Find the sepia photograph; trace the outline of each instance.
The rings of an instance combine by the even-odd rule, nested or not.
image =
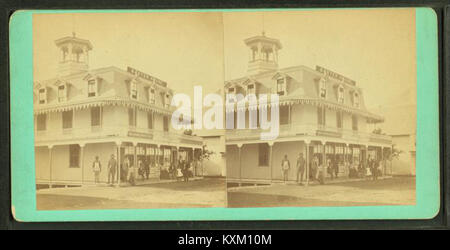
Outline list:
[[[414,205],[416,201],[415,167],[416,95],[416,66],[415,13],[414,9],[354,9],[346,10],[280,11],[262,12],[230,12],[223,15],[224,31],[225,93],[244,96],[242,100],[247,103],[227,110],[227,116],[235,118],[233,126],[242,118],[242,126],[226,130],[226,154],[228,207],[336,206]],[[250,102],[249,95],[276,95],[278,102]],[[275,137],[263,141],[260,133],[275,130]],[[264,120],[272,120],[268,126],[263,126]]]
[[[202,86],[205,93],[213,92],[221,89],[223,83],[222,20],[220,13],[70,13],[66,14],[33,14],[33,49],[36,199],[37,210],[56,210],[145,208],[226,207],[224,136],[207,130],[175,129],[172,125],[172,114],[176,108],[170,104],[177,93],[192,97],[194,84]],[[184,122],[193,120],[186,116]]]
[[[249,207],[296,207],[416,205],[416,130],[417,90],[415,9],[353,9],[250,11],[95,13],[33,13],[33,94],[36,210],[134,209],[212,207],[244,208]]]

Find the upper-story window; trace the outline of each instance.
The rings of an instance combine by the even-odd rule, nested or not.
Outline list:
[[[323,126],[326,125],[326,108],[323,106],[319,107],[317,107],[317,114],[318,120],[318,124]]]
[[[136,126],[136,109],[134,108],[129,108],[128,110],[129,126],[134,127]]]
[[[289,123],[290,117],[290,113],[289,106],[285,105],[284,106],[280,106],[279,111],[279,117],[280,125],[290,124]]]
[[[91,110],[91,125],[92,127],[96,127],[101,126],[101,123],[102,111],[101,107],[92,107]]]
[[[37,131],[42,131],[46,130],[46,122],[47,118],[46,114],[39,114],[38,116],[37,114],[36,123],[37,121],[36,127]]]
[[[341,84],[338,88],[338,103],[343,104],[344,104],[344,88]]]
[[[71,111],[66,111],[62,112],[62,121],[63,129],[68,129],[72,128],[73,124],[73,110],[69,110]]]
[[[278,78],[277,81],[277,94],[281,96],[285,95],[286,93],[286,79],[284,78]]]
[[[358,129],[358,117],[356,115],[352,115],[352,129],[355,131],[359,130]]]
[[[359,97],[359,93],[355,91],[353,97],[353,103],[354,107],[359,108],[360,103],[359,100],[360,102]]]
[[[169,130],[169,118],[168,116],[164,116],[163,119],[163,131],[168,132]]]
[[[40,89],[39,90],[39,104],[46,104],[47,102],[47,91],[45,87]]]
[[[337,111],[336,114],[336,124],[337,128],[342,129],[343,127],[343,112],[341,111]]]
[[[255,88],[255,84],[251,84],[247,85],[247,94],[251,94],[255,95],[256,93]]]
[[[325,99],[326,97],[327,92],[326,85],[326,80],[325,78],[321,78],[319,84],[319,93],[320,97]]]
[[[166,93],[165,95],[164,102],[164,106],[165,108],[169,108],[170,106],[170,94]]]
[[[136,80],[132,80],[130,83],[130,98],[135,99],[136,101],[138,93],[137,86],[137,82]]]
[[[153,129],[153,119],[154,121],[153,116],[153,112],[148,112],[147,115],[148,129]]]
[[[150,88],[149,89],[149,103],[151,104],[155,104],[155,89],[156,88],[152,87]]]
[[[88,80],[88,97],[93,97],[98,96],[98,87],[97,80],[95,79],[92,79]]]
[[[58,102],[63,102],[67,101],[67,86],[64,84],[62,84],[58,86]]]

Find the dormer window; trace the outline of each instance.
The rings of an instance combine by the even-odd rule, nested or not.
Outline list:
[[[154,87],[150,87],[152,88],[149,88],[149,103],[151,104],[155,104],[155,91]]]
[[[88,97],[93,97],[98,96],[98,89],[97,80],[95,79],[92,79],[88,80]]]
[[[165,108],[169,108],[170,106],[170,96],[167,92],[167,94],[165,94],[164,106]]]
[[[359,94],[358,92],[354,92],[353,99],[353,103],[354,107],[359,108],[360,103],[359,100]]]
[[[130,98],[133,99],[137,100],[138,91],[137,90],[137,84],[136,80],[132,80],[130,83]]]
[[[285,95],[286,93],[286,81],[284,77],[282,78],[278,78],[277,81],[277,94],[281,96]]]
[[[326,79],[324,78],[322,78],[319,83],[319,92],[320,98],[321,98],[325,99],[326,97]]]
[[[247,85],[247,94],[251,94],[255,95],[256,93],[255,88],[255,84],[251,84]]]
[[[58,86],[58,102],[63,102],[67,101],[67,86],[64,84],[62,84]]]
[[[343,104],[344,104],[344,90],[343,86],[340,85],[338,88],[338,103]]]
[[[40,89],[39,90],[39,104],[46,104],[47,102],[47,91],[45,87]]]

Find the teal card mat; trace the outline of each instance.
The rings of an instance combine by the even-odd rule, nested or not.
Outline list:
[[[162,12],[145,10],[130,10],[48,11],[37,11],[31,10],[14,12],[10,20],[10,62],[11,140],[11,167],[12,201],[11,208],[16,220],[21,221],[158,221],[181,220],[305,220],[330,219],[334,220],[351,219],[421,219],[432,218],[439,212],[440,202],[440,166],[439,149],[438,50],[437,16],[431,8],[416,8],[417,84],[417,118],[416,171],[416,206],[369,206],[347,207],[286,207],[254,208],[199,208],[177,209],[130,209],[96,210],[40,211],[36,211],[36,194],[34,156],[33,91],[32,15],[36,13],[106,12],[110,13],[123,12]],[[251,11],[249,10],[191,10],[195,11]],[[179,12],[188,10],[165,10],[165,12]]]

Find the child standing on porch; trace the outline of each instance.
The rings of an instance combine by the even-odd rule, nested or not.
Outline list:
[[[283,180],[285,184],[286,182],[287,180],[288,182],[288,176],[290,167],[290,163],[288,159],[288,156],[286,155],[285,154],[284,158],[281,163],[282,170],[283,176]]]
[[[98,184],[99,182],[99,178],[101,170],[101,164],[99,160],[99,156],[96,156],[92,166],[94,174],[94,180],[95,184]]]

